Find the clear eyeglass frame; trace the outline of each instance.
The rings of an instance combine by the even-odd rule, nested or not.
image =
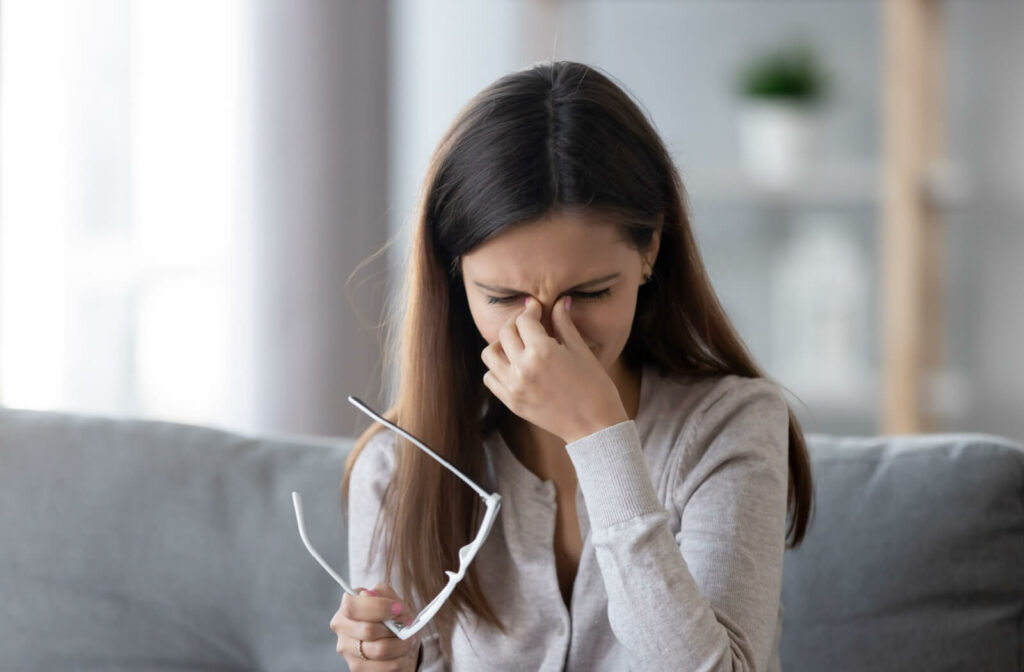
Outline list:
[[[391,620],[382,621],[384,625],[400,639],[406,640],[426,626],[451,595],[458,583],[463,579],[470,564],[482,546],[492,528],[501,507],[501,496],[496,493],[489,493],[466,476],[413,435],[381,416],[356,397],[348,396],[348,401],[377,422],[384,425],[404,437],[462,480],[480,496],[486,507],[481,526],[471,542],[458,550],[459,567],[457,572],[445,571],[448,581],[443,590],[423,608],[408,625]],[[305,525],[300,493],[292,491],[292,498],[301,539],[311,555],[342,588],[345,592],[352,595],[357,594],[337,571],[326,562],[309,540]]]

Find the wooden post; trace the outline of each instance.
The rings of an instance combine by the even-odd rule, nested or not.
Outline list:
[[[928,196],[926,181],[929,166],[934,165],[942,153],[941,37],[942,17],[940,0],[884,0],[884,147],[882,232],[882,335],[883,341],[881,431],[887,434],[939,431],[939,423],[928,412],[926,396],[928,377],[941,364],[943,345],[942,291],[943,285],[941,220],[936,205]]]

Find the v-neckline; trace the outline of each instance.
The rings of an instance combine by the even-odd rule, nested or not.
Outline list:
[[[490,437],[495,443],[500,456],[501,472],[507,476],[519,487],[527,491],[538,492],[554,491],[554,482],[550,480],[543,480],[522,463],[506,442],[500,430],[496,428],[492,432]],[[638,432],[642,435],[641,428],[646,422],[645,408],[649,405],[647,402],[656,372],[653,366],[645,363],[641,367],[640,385],[637,411],[633,420],[637,426]],[[583,501],[582,491],[577,487],[576,492],[577,510],[579,514],[579,506]]]
[[[496,471],[492,473],[495,490],[499,489],[500,481],[505,480],[518,492],[531,497],[540,499],[548,506],[553,506],[557,517],[556,489],[553,480],[542,480],[521,462],[508,445],[499,429],[495,429],[489,434],[490,444],[488,448],[489,454],[495,457],[492,464]],[[564,595],[559,584],[559,600],[566,608],[571,620],[573,601],[578,592],[577,584],[581,567],[590,547],[591,528],[583,494],[577,483],[575,502],[575,506],[581,541],[580,553],[573,579],[569,603],[565,602]],[[652,365],[644,364],[641,368],[640,386],[637,411],[633,420],[641,437],[646,421],[646,410],[657,371]]]

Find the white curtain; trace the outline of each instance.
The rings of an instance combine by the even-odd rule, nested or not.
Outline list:
[[[377,402],[377,333],[360,321],[344,288],[348,275],[386,239],[386,2],[286,2],[121,0],[4,0],[0,17],[0,404],[13,407],[66,410],[186,421],[256,431],[332,434],[351,433],[357,427],[343,395],[356,394]],[[376,319],[372,286],[357,291],[355,298]]]

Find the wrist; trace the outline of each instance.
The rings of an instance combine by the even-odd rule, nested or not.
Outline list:
[[[610,412],[585,420],[562,437],[566,444],[572,443],[607,428],[628,420],[630,420],[624,409],[620,409],[619,412]]]

